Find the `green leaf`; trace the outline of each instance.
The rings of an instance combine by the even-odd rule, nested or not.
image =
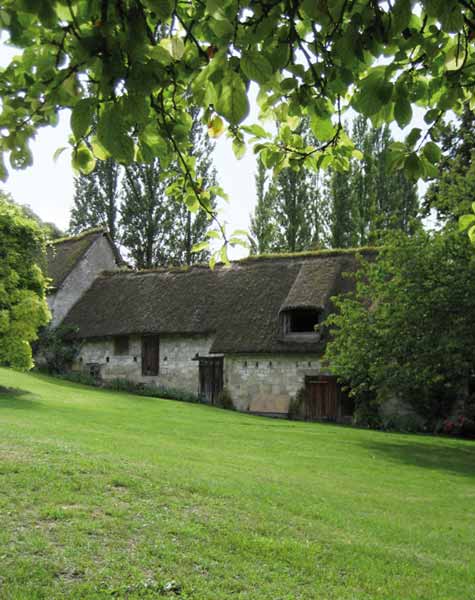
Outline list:
[[[74,150],[72,164],[73,162],[73,167],[85,175],[90,174],[94,170],[96,162],[94,157],[90,151],[84,143],[79,146]]]
[[[7,182],[6,181],[8,177],[8,172],[5,165],[3,155],[4,154],[0,154],[0,181],[5,182]]]
[[[422,173],[422,165],[420,160],[416,153],[410,153],[406,158],[404,164],[408,177],[414,180],[418,179]]]
[[[475,244],[475,226],[472,226],[468,231],[468,235],[470,240],[472,244]]]
[[[232,24],[228,20],[216,19],[212,19],[210,23],[210,27],[217,37],[222,39],[227,40],[231,38],[234,32],[234,28]]]
[[[237,138],[234,138],[232,145],[233,151],[235,156],[238,160],[242,159],[245,154],[246,150],[246,144]]]
[[[475,224],[475,215],[473,214],[466,214],[459,217],[458,226],[459,231],[464,231],[470,226],[474,224]]]
[[[160,19],[164,20],[168,19],[171,15],[173,11],[175,4],[174,0],[154,0],[153,6],[154,10],[160,18]]]
[[[258,138],[267,138],[271,137],[269,133],[264,130],[260,125],[256,124],[249,126],[242,126],[242,130]]]
[[[225,129],[224,123],[222,119],[216,114],[208,123],[208,135],[212,138],[217,138],[221,136]]]
[[[336,130],[330,118],[321,118],[313,114],[310,119],[310,126],[312,131],[317,138],[318,139],[323,142],[327,141],[333,138],[336,132]]]
[[[101,160],[105,160],[110,157],[110,154],[99,141],[94,135],[91,139],[91,147],[94,155],[97,159]]]
[[[161,64],[165,66],[172,64],[173,60],[171,55],[169,51],[164,47],[160,45],[156,45],[150,52],[150,56],[155,60]]]
[[[207,240],[196,243],[192,247],[192,253],[197,253],[208,248],[209,247],[209,243]]]
[[[441,156],[441,151],[437,144],[430,142],[426,143],[423,149],[423,153],[430,162],[434,164],[440,160]]]
[[[96,107],[96,101],[91,98],[85,98],[77,102],[73,108],[70,121],[72,131],[77,141],[83,138],[91,127]]]
[[[165,38],[160,41],[160,45],[169,53],[174,60],[180,60],[183,56],[185,49],[184,43],[182,39],[177,36],[172,36],[174,37]]]
[[[258,83],[263,84],[267,82],[273,75],[273,68],[269,60],[264,56],[256,51],[254,52],[245,53],[241,59],[240,64],[241,69],[248,79],[250,79]]]
[[[462,45],[455,45],[448,51],[445,57],[445,66],[448,71],[454,71],[460,69],[463,65],[466,56],[465,51]]]
[[[239,75],[231,71],[222,84],[215,107],[218,113],[225,117],[231,125],[237,125],[241,122],[248,116],[250,108],[245,86]]]
[[[53,161],[56,162],[63,153],[66,149],[67,151],[67,147],[63,146],[56,149],[53,155]]]
[[[134,143],[126,127],[116,106],[108,106],[100,116],[97,129],[97,138],[108,153],[119,162],[127,164],[133,162],[134,156]]]
[[[413,147],[416,144],[420,137],[422,132],[420,128],[413,128],[410,132],[406,138],[406,142],[409,146]]]
[[[394,108],[394,116],[400,128],[402,129],[408,125],[411,121],[412,117],[412,108],[410,103],[407,97],[399,96],[396,100]]]

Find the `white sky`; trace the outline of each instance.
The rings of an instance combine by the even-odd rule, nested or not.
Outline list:
[[[63,152],[57,161],[53,161],[53,155],[57,148],[68,145],[69,129],[69,111],[63,111],[56,127],[42,128],[31,145],[34,161],[34,165],[23,171],[11,171],[8,180],[1,188],[10,193],[16,202],[29,205],[43,220],[56,223],[62,230],[66,230],[69,223],[69,214],[73,200],[73,175],[69,151]],[[214,154],[214,164],[217,170],[219,182],[229,196],[229,202],[222,202],[220,219],[226,222],[228,233],[236,229],[249,229],[249,215],[253,210],[256,201],[255,182],[256,161],[251,147],[239,162],[233,154],[230,140],[224,134],[216,142]],[[393,136],[400,140],[413,126],[425,127],[422,117],[422,111],[416,110],[413,122],[402,132],[394,125]],[[0,66],[5,66],[16,52],[12,49],[0,43]],[[251,114],[247,120],[254,123],[257,119],[257,110],[255,101],[251,101]],[[230,251],[232,259],[246,254],[245,250],[240,248]]]

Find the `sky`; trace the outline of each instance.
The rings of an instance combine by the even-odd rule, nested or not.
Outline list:
[[[34,162],[33,166],[21,171],[11,171],[7,182],[1,187],[11,194],[15,201],[29,205],[44,221],[53,222],[62,230],[67,230],[69,222],[69,213],[73,203],[74,188],[73,181],[74,175],[71,164],[69,151],[63,152],[57,160],[53,159],[54,152],[60,147],[68,146],[69,128],[69,111],[65,110],[60,115],[58,126],[41,129],[31,145]],[[251,215],[256,201],[255,181],[256,161],[252,148],[248,148],[244,157],[238,161],[233,154],[231,142],[224,134],[216,142],[214,153],[214,164],[216,168],[219,182],[229,197],[229,202],[220,202],[220,221],[226,223],[228,234],[236,229],[248,229]],[[394,125],[393,136],[399,140],[414,126],[425,127],[421,111],[416,110],[413,122],[402,132]],[[5,66],[16,52],[12,49],[0,43],[0,66]],[[251,90],[251,112],[247,120],[249,123],[257,121],[257,108],[255,100],[255,90]],[[248,252],[244,249],[236,248],[230,252],[230,258],[237,258]],[[420,185],[420,192],[425,188]]]

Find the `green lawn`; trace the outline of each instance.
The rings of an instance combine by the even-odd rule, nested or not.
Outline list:
[[[434,437],[387,434],[328,425],[271,420],[200,406],[92,389],[48,378],[0,369],[0,384],[18,391],[0,394],[0,599],[109,598],[147,598],[287,600],[368,599],[474,600],[475,596],[475,443]]]

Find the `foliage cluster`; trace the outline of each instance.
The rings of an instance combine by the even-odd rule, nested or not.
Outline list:
[[[63,374],[69,370],[81,347],[81,343],[70,336],[76,329],[69,326],[60,325],[54,328],[50,327],[41,328],[38,334],[38,338],[33,345],[33,351],[39,363],[51,374]]]
[[[440,420],[450,415],[453,407],[473,373],[475,365],[475,297],[471,286],[475,276],[475,256],[461,235],[448,231],[433,234],[420,231],[411,238],[401,234],[394,234],[380,252],[377,260],[363,263],[356,277],[356,292],[334,299],[339,312],[329,317],[333,338],[326,349],[326,356],[332,369],[340,379],[349,384],[357,402],[362,409],[384,395],[395,395],[412,406],[415,411],[424,418],[428,427],[437,427]]]
[[[45,298],[46,280],[41,269],[44,259],[46,239],[44,230],[33,220],[27,217],[22,209],[14,204],[1,193],[0,196],[0,364],[23,369],[31,368],[33,363],[30,343],[37,339],[37,329],[49,321],[50,315]]]
[[[269,181],[268,172],[260,160],[256,177],[257,203],[251,222],[251,243],[253,253],[296,251],[312,248],[330,247],[337,248],[353,247],[378,243],[386,230],[397,229],[410,234],[420,225],[417,187],[400,170],[394,171],[391,164],[391,145],[393,141],[388,126],[374,127],[364,116],[358,116],[353,123],[351,139],[356,149],[355,156],[350,159],[348,172],[342,173],[331,167],[327,175],[316,174],[305,168],[297,172],[289,168],[282,170],[274,179]],[[315,139],[305,122],[299,129],[307,140]]]
[[[99,161],[91,173],[78,175],[75,179],[74,205],[71,212],[70,229],[71,233],[78,233],[85,229],[101,225],[106,227],[114,241],[122,246],[135,267],[143,269],[163,265],[187,265],[209,259],[209,253],[203,240],[215,224],[216,197],[211,198],[209,210],[175,201],[168,194],[168,190],[179,175],[179,168],[175,160],[168,164],[156,158],[147,163],[134,162],[124,168],[109,157],[104,161]],[[202,187],[211,188],[217,186],[216,173],[212,163],[212,143],[206,129],[198,118],[197,109],[191,107],[190,112],[193,120],[190,135],[190,154],[195,161],[195,168]],[[202,246],[202,250],[195,250],[198,243]]]
[[[0,83],[2,136],[0,140],[0,179],[7,177],[6,157],[13,168],[24,168],[33,162],[29,144],[40,127],[56,124],[60,108],[70,108],[74,167],[90,173],[96,161],[111,157],[124,164],[150,162],[157,158],[166,166],[175,158],[181,171],[170,188],[170,195],[190,206],[210,207],[212,189],[201,187],[190,149],[191,118],[188,109],[190,104],[198,106],[213,138],[227,130],[239,159],[250,142],[266,167],[277,170],[304,167],[315,170],[329,167],[339,172],[348,168],[355,149],[342,125],[344,112],[350,108],[371,119],[375,126],[396,121],[402,129],[411,122],[414,104],[425,108],[426,133],[414,126],[403,141],[392,144],[390,162],[413,178],[436,175],[441,118],[450,109],[460,114],[464,102],[472,99],[475,26],[472,1],[421,0],[415,9],[411,0],[393,2],[286,0],[215,0],[182,2],[141,0],[40,0],[4,0],[0,14],[0,29],[19,51],[2,73]],[[257,99],[261,116],[277,123],[275,136],[256,124],[244,124],[250,112],[249,96],[252,83],[258,87]],[[298,129],[302,119],[307,119],[317,142],[309,145]]]

